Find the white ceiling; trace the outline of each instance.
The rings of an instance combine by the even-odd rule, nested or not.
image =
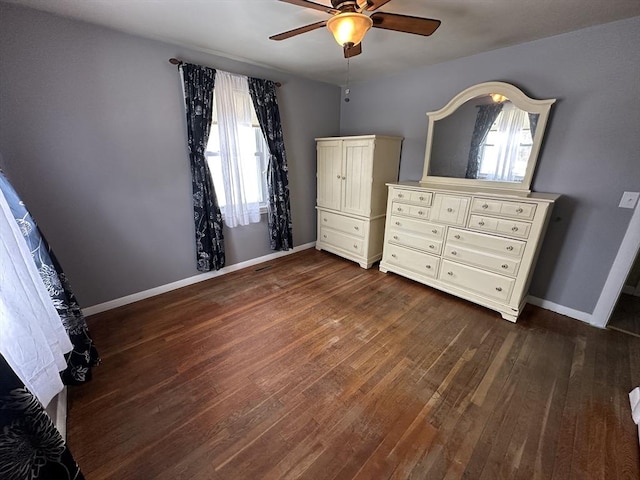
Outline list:
[[[346,61],[330,33],[323,28],[279,42],[268,40],[269,36],[328,18],[328,14],[274,0],[7,0],[13,3],[113,28],[121,31],[168,42],[338,85],[344,84],[346,77]],[[441,26],[430,38],[373,28],[363,42],[363,54],[351,59],[350,76],[353,81],[391,74],[403,69],[424,66],[603,23],[640,15],[640,0],[392,0],[379,10],[442,20]],[[317,3],[331,4],[329,0],[317,0]]]

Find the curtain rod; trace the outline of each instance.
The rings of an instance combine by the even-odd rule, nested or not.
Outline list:
[[[184,63],[183,61],[175,58],[170,58],[169,61],[172,65],[178,66],[178,67]],[[281,87],[283,85],[279,82],[275,82],[275,84],[277,87]]]

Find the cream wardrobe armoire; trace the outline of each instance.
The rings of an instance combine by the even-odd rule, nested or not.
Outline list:
[[[316,248],[333,253],[358,263],[363,268],[369,268],[382,257],[382,250],[386,212],[387,190],[386,183],[397,181],[402,138],[376,135],[317,138],[317,237]]]

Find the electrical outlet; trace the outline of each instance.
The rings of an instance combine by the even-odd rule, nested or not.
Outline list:
[[[620,208],[625,208],[634,209],[640,195],[640,192],[624,192],[619,205]]]

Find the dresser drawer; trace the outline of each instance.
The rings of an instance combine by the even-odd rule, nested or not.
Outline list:
[[[505,235],[523,238],[528,238],[531,226],[530,223],[513,220],[503,219],[499,219],[491,217],[486,217],[478,215],[470,215],[469,228],[472,228],[484,231],[500,233]]]
[[[510,201],[506,201],[484,198],[475,198],[472,203],[471,210],[472,212],[477,213],[497,215],[506,216],[528,220],[533,219],[536,209],[536,205],[530,203]]]
[[[419,204],[423,206],[430,206],[432,201],[433,194],[430,192],[413,191],[409,190],[393,189],[393,192],[391,196],[391,201],[396,201],[409,202]]]
[[[352,253],[363,254],[363,240],[360,238],[342,233],[338,231],[321,227],[319,238],[322,242]]]
[[[430,215],[430,208],[428,207],[406,204],[405,203],[393,202],[391,212],[397,215],[404,215],[413,217],[418,218],[428,219]]]
[[[522,256],[527,242],[490,235],[454,228],[450,228],[447,233],[447,245],[462,245],[464,246],[519,258]]]
[[[428,277],[435,278],[437,275],[440,258],[431,255],[407,249],[400,246],[394,245],[387,243],[384,247],[384,260],[387,262]]]
[[[408,218],[392,215],[389,222],[389,228],[397,229],[414,232],[426,235],[433,238],[442,239],[444,236],[444,232],[445,228],[443,226],[424,221],[416,220]]]
[[[447,244],[443,256],[450,259],[467,264],[490,270],[494,272],[512,276],[517,274],[520,264],[518,259],[499,256],[465,247]]]
[[[484,271],[468,266],[456,263],[443,259],[439,276],[440,280],[448,284],[470,291],[487,298],[504,302],[508,302],[515,282],[515,279]]]
[[[325,211],[319,211],[321,227],[329,227],[340,231],[346,233],[362,237],[364,236],[365,225],[364,221]]]
[[[434,220],[456,225],[464,225],[469,204],[470,198],[466,197],[440,194],[436,194],[434,198],[432,219]]]
[[[396,229],[390,229],[388,238],[388,242],[419,249],[434,254],[440,254],[442,250],[442,242],[428,237],[408,233],[404,231]]]

